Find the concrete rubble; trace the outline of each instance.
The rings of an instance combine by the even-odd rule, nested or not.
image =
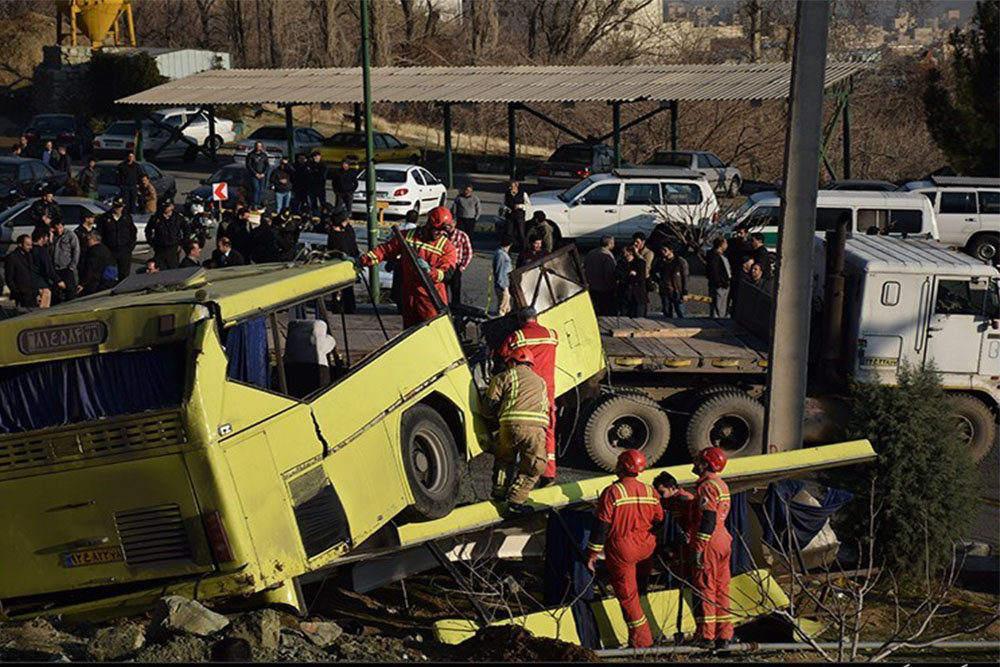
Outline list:
[[[39,618],[21,622],[0,622],[0,661],[180,663],[205,662],[223,659],[262,662],[426,662],[430,658],[417,648],[422,638],[407,637],[402,639],[363,632],[351,633],[335,622],[317,617],[299,618],[285,611],[261,609],[228,615],[217,613],[198,602],[175,596],[160,598],[147,615],[96,623],[75,623],[55,617],[49,619]]]

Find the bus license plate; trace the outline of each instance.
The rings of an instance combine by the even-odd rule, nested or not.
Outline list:
[[[124,555],[120,546],[108,546],[81,550],[65,553],[63,555],[63,563],[64,567],[74,567],[104,564],[124,561]]]

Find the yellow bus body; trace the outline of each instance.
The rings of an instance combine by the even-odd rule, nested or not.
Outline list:
[[[0,369],[169,343],[183,344],[187,368],[181,406],[0,436],[0,603],[7,618],[59,613],[99,616],[120,614],[147,605],[168,590],[200,599],[247,595],[292,584],[292,578],[336,561],[388,523],[414,501],[401,454],[401,419],[416,404],[430,405],[448,421],[463,461],[480,454],[491,433],[479,414],[478,393],[453,325],[446,314],[404,331],[351,368],[342,379],[301,400],[227,379],[227,357],[219,333],[251,317],[352,284],[356,273],[348,261],[303,266],[261,265],[204,271],[182,289],[111,295],[105,293],[0,322]],[[538,319],[560,333],[558,393],[564,393],[604,369],[596,318],[585,291],[549,309]],[[221,562],[206,529],[206,516],[219,516],[233,557]],[[106,334],[81,347],[79,337],[82,324]],[[20,351],[49,346],[45,353]]]

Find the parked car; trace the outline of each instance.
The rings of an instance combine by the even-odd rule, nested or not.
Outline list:
[[[871,228],[875,228],[880,234],[890,229],[889,235],[895,236],[900,235],[938,239],[939,235],[938,226],[932,206],[929,202],[911,194],[899,192],[843,191],[820,190],[817,194],[816,229],[817,235],[834,228],[842,215],[850,215],[851,223],[847,233],[860,235],[872,233]],[[750,231],[763,233],[767,248],[776,250],[778,233],[781,223],[781,201],[778,191],[755,193],[731,216],[731,222],[724,226],[727,233],[741,226],[747,227]]]
[[[120,191],[117,171],[118,161],[101,161],[96,163],[98,197],[102,200],[109,200],[119,195]],[[148,175],[157,193],[157,197],[160,201],[165,197],[176,198],[177,187],[173,176],[164,172],[148,161],[139,162],[144,172]]]
[[[903,189],[925,195],[931,202],[936,216],[941,242],[958,247],[971,256],[986,262],[997,262],[1000,257],[1000,178],[981,178],[932,176],[929,182],[920,181],[904,184]]]
[[[322,146],[318,148],[324,162],[331,166],[339,166],[345,159],[355,166],[365,161],[366,149],[366,141],[364,132],[338,132],[324,140]],[[421,150],[409,146],[390,134],[375,132],[373,136],[374,158],[377,162],[406,162],[417,165],[421,160]]]
[[[236,161],[242,163],[248,153],[252,151],[256,142],[260,141],[268,155],[270,164],[274,166],[278,164],[282,156],[287,156],[287,129],[283,126],[262,126],[238,142],[236,147],[235,156]],[[294,132],[296,154],[307,154],[321,146],[324,138],[319,132],[310,127],[295,127]],[[288,158],[293,161],[292,157]]]
[[[191,205],[199,201],[212,202],[212,185],[224,182],[228,185],[228,199],[220,202],[223,209],[231,209],[235,207],[238,201],[242,198],[244,202],[249,201],[248,174],[245,166],[241,163],[231,163],[222,167],[207,178],[200,181],[201,185],[189,192],[185,202],[186,207],[189,212]],[[264,206],[273,209],[274,203],[274,194],[272,189],[266,189],[264,197]]]
[[[614,164],[614,154],[612,149],[604,144],[594,143],[575,143],[560,146],[536,171],[536,177],[539,185],[546,188],[563,188],[570,187],[593,174],[610,172]]]
[[[389,205],[384,211],[384,217],[399,218],[404,217],[408,211],[413,210],[419,214],[439,205],[445,205],[448,191],[441,181],[423,167],[412,165],[392,163],[376,164],[375,173],[376,201],[385,202]],[[366,215],[366,172],[359,173],[359,188],[355,192],[352,204],[352,214]]]
[[[529,218],[537,211],[541,211],[556,225],[556,233],[560,238],[592,242],[604,235],[626,238],[639,231],[649,234],[659,221],[661,212],[675,220],[693,222],[718,218],[719,208],[714,192],[706,179],[699,173],[687,170],[651,168],[619,168],[607,174],[595,174],[562,191],[548,191],[532,194]]]
[[[209,137],[210,129],[209,117],[206,112],[195,109],[177,108],[156,110],[150,116],[173,127],[179,128],[187,124],[183,131],[184,136],[189,137],[200,145],[207,147],[214,146],[216,150],[224,144],[235,141],[237,137],[236,124],[231,120],[217,117],[213,120],[215,124],[213,136]]]
[[[5,255],[21,234],[31,234],[34,228],[34,222],[29,219],[28,212],[36,198],[32,198],[20,202],[0,213],[0,255]],[[88,198],[56,196],[55,201],[59,204],[61,215],[67,229],[75,229],[80,223],[85,212],[91,212],[98,216],[109,210],[109,206],[103,202]],[[149,218],[148,214],[134,214],[133,218],[138,230],[137,252],[146,249],[145,226]]]
[[[66,146],[69,154],[74,158],[79,158],[90,149],[93,135],[87,123],[70,114],[41,114],[33,117],[23,133],[29,140],[29,151],[36,156],[40,154],[45,141],[53,141],[54,146]]]
[[[51,187],[57,195],[61,193],[67,177],[65,173],[57,171],[37,159],[12,156],[0,157],[0,210],[10,206],[24,198],[38,196],[47,188]]]
[[[193,160],[197,153],[197,146],[192,138],[171,139],[169,131],[155,125],[147,119],[142,122],[143,142],[143,157],[148,160],[177,159]],[[130,120],[113,122],[103,133],[94,138],[93,143],[95,159],[109,158],[114,159],[123,159],[128,152],[136,149],[135,139],[136,131],[135,122]]]
[[[888,181],[869,179],[848,179],[844,180],[838,180],[829,182],[820,189],[825,190],[858,191],[876,191],[889,192],[898,190],[897,185]]]
[[[716,192],[723,192],[729,197],[735,197],[739,195],[743,179],[739,169],[726,163],[713,153],[705,151],[659,151],[654,154],[646,164],[656,166],[669,166],[689,169],[697,171],[705,176]]]

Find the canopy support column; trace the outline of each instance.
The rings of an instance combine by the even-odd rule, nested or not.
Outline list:
[[[295,158],[295,147],[294,124],[292,109],[293,105],[289,104],[284,106],[285,114],[285,124],[288,156],[289,162],[294,162]]]
[[[451,103],[442,103],[441,105],[443,116],[444,140],[445,180],[446,187],[450,189],[454,187],[453,182],[453,167],[452,138],[451,133],[452,129],[451,120]]]
[[[519,106],[515,103],[508,103],[508,132],[509,154],[509,175],[511,180],[516,180],[517,176],[516,163],[517,128],[516,117],[516,111]]]
[[[614,165],[618,169],[621,165],[621,101],[612,101],[612,119],[613,131],[612,129],[613,143]]]
[[[215,140],[216,134],[216,125],[214,105],[208,105],[206,109],[208,116],[209,131],[208,142],[208,147],[211,161],[215,162],[217,158],[217,148]]]
[[[679,138],[678,111],[678,100],[670,100],[670,107],[671,133],[670,140],[671,150],[675,151],[678,150]]]
[[[842,122],[843,162],[843,179],[851,179],[851,141],[850,136],[851,132],[850,121],[850,95],[853,90],[853,76],[848,79],[847,90],[844,95],[844,100]]]
[[[354,131],[359,133],[362,129],[362,105],[359,103],[353,103],[353,113]]]

